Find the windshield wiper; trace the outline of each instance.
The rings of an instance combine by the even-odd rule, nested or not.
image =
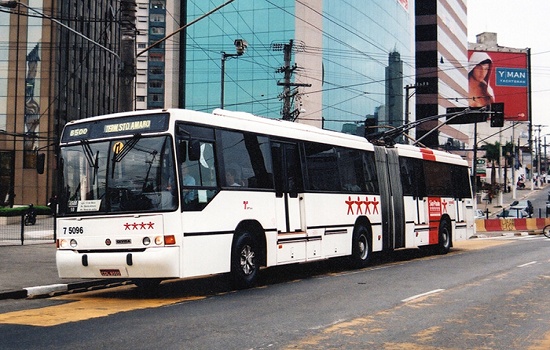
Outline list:
[[[138,134],[134,134],[132,138],[126,142],[120,151],[120,152],[116,153],[113,158],[113,162],[119,162],[134,148],[137,143],[141,138],[141,134],[137,133]]]
[[[122,148],[119,152],[114,154],[112,158],[111,175],[112,178],[114,178],[115,170],[115,164],[119,162],[134,148],[137,143],[141,138],[141,134],[137,133],[135,134],[134,134],[132,138],[125,143]]]

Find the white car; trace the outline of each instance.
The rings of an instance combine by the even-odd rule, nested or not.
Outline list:
[[[474,217],[474,219],[485,219],[486,217],[485,212],[483,210],[479,209],[478,208],[475,212]]]
[[[499,218],[528,218],[529,214],[524,210],[518,209],[514,209],[510,208],[509,210],[504,210],[496,216]]]

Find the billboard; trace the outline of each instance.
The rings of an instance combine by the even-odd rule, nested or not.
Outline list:
[[[482,51],[468,50],[468,56],[469,60],[468,67],[468,76],[469,92],[468,101],[470,107],[480,107],[494,103],[504,103],[504,114],[505,120],[525,121],[529,121],[528,104],[528,79],[529,77],[527,65],[528,60],[526,52],[506,52]]]

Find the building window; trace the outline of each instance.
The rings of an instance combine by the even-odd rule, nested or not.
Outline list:
[[[165,22],[165,16],[162,14],[151,14],[150,17],[150,22]]]
[[[151,4],[151,8],[154,9],[165,9],[165,1],[162,1],[158,0],[156,1],[152,1]]]
[[[163,81],[159,80],[152,80],[150,81],[149,82],[149,87],[152,88],[163,88]]]
[[[150,94],[151,100],[153,102],[162,102],[163,100],[163,95],[161,94]]]
[[[149,73],[155,75],[164,74],[164,72],[163,67],[160,67],[154,66],[149,68]]]
[[[152,26],[151,28],[150,26],[150,33],[152,34],[163,35],[165,32],[165,28],[163,27],[156,27]]]
[[[164,54],[160,53],[150,53],[149,56],[149,60],[152,62],[163,62],[164,60]]]

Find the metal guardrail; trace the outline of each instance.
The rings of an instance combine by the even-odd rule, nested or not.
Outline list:
[[[8,217],[0,217],[0,246],[5,245],[23,245],[26,243],[36,243],[55,242],[55,217],[51,215],[37,215],[35,224],[26,226],[24,223],[24,215],[20,216]]]

